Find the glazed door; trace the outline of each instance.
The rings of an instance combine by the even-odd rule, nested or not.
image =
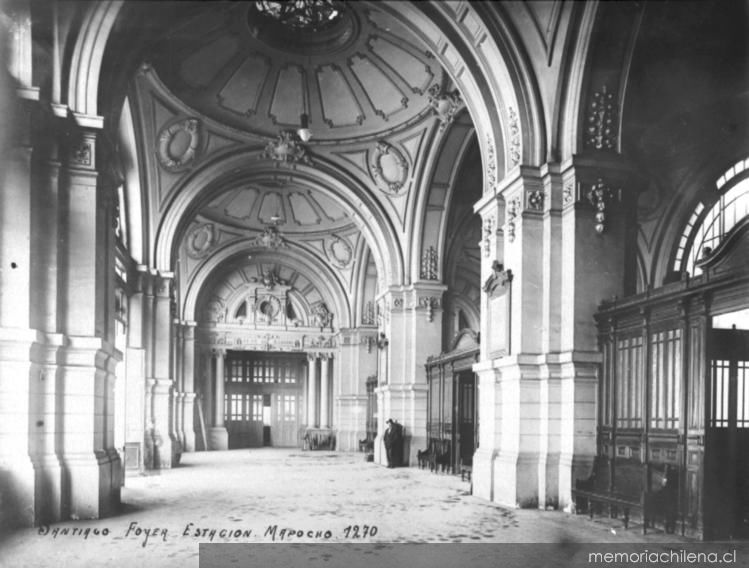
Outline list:
[[[299,411],[303,406],[302,385],[304,357],[297,353],[270,353],[230,351],[227,356],[226,397],[226,425],[229,436],[229,449],[268,446],[288,447],[297,445],[298,429],[300,421]]]
[[[271,431],[272,433],[272,445],[276,447],[289,447],[296,446],[298,442],[297,438],[299,425],[299,395],[295,392],[278,392],[274,394],[275,401],[273,406]]]
[[[476,384],[475,375],[471,371],[459,373],[456,388],[457,392],[456,401],[457,414],[456,419],[456,427],[457,431],[456,442],[457,449],[456,454],[456,464],[458,468],[461,462],[466,465],[471,464],[475,448],[476,424]]]
[[[711,348],[709,395],[709,410],[705,446],[705,514],[706,536],[712,539],[749,538],[749,332],[738,330],[714,329],[711,333]]]

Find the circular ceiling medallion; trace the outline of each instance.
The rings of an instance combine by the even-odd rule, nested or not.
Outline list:
[[[398,194],[404,186],[408,176],[408,162],[402,153],[396,148],[384,141],[379,141],[375,149],[371,154],[370,165],[371,173],[373,179],[380,189],[393,194]]]
[[[331,240],[328,244],[328,254],[331,261],[340,268],[345,268],[351,264],[353,257],[353,249],[346,239],[337,235],[333,234]]]
[[[179,171],[189,166],[196,158],[200,142],[200,125],[198,120],[194,118],[187,118],[163,127],[158,136],[156,152],[160,164],[167,170],[171,172]]]
[[[189,256],[196,259],[202,258],[209,253],[215,242],[215,229],[213,224],[207,223],[198,226],[191,231],[188,236],[186,242],[186,248]]]

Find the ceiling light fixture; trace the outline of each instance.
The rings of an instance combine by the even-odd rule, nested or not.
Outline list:
[[[268,18],[289,29],[300,31],[318,31],[328,28],[340,18],[342,10],[342,2],[334,0],[257,0],[254,5],[256,12]]]
[[[312,133],[309,127],[309,117],[307,113],[302,113],[300,117],[300,128],[296,130],[297,135],[302,142],[306,143],[312,138]]]

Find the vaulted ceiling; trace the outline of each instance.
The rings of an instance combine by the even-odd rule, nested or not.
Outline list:
[[[351,2],[332,25],[322,33],[308,34],[271,26],[266,17],[256,11],[253,1],[218,5],[206,3],[204,9],[168,29],[151,54],[152,63],[167,86],[186,103],[207,116],[239,129],[275,136],[280,128],[298,128],[301,114],[308,114],[316,142],[366,137],[396,129],[427,111],[429,86],[442,83],[444,73],[433,56],[421,48],[417,39],[392,17],[368,4]]]

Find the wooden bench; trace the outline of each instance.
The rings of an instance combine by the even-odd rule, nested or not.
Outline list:
[[[618,460],[612,465],[609,459],[604,456],[597,456],[595,460],[593,470],[590,477],[584,480],[576,480],[572,493],[577,513],[587,511],[592,519],[597,509],[607,508],[610,516],[615,519],[621,510],[623,515],[624,527],[628,528],[630,517],[633,512],[645,513],[646,507],[646,493],[643,489],[644,465],[634,460]],[[646,533],[647,523],[643,522],[643,534]]]

